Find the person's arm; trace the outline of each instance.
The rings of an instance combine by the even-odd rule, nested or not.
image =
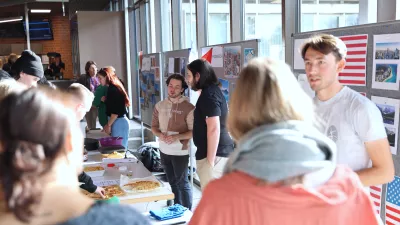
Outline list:
[[[84,183],[80,187],[85,190],[91,193],[94,193],[96,191],[97,187],[97,186],[93,184],[93,181],[91,177],[84,172],[82,172],[78,177],[78,181]]]
[[[368,154],[372,162],[372,167],[355,172],[359,175],[360,179],[364,186],[369,186],[383,184],[387,183],[393,180],[394,176],[394,167],[392,157],[390,150],[390,146],[386,137],[382,139],[368,142],[365,142],[365,144]]]
[[[152,133],[159,138],[160,138],[161,141],[165,141],[165,135],[161,132],[160,127],[159,114],[158,107],[159,109],[159,105],[158,102],[155,106],[152,116],[152,120],[151,129]]]
[[[207,160],[209,161],[210,165],[214,166],[214,164],[218,147],[219,143],[220,133],[220,123],[219,116],[212,116],[214,117],[209,117],[206,119],[207,129]]]
[[[110,134],[111,133],[111,129],[112,125],[118,117],[118,115],[116,114],[111,114],[110,119],[109,119],[107,124],[104,127],[105,132],[108,134]]]
[[[361,105],[357,108],[353,118],[355,129],[360,138],[364,143],[368,155],[372,162],[372,167],[356,171],[360,178],[364,186],[378,185],[390,182],[394,177],[394,168],[392,156],[390,150],[390,146],[388,142],[382,116],[380,111],[374,103],[368,101],[368,103]]]

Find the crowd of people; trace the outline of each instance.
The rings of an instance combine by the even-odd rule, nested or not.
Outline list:
[[[310,85],[317,95],[313,100],[301,89],[289,66],[282,62],[267,58],[257,58],[250,61],[241,71],[228,106],[220,89],[218,79],[210,63],[200,58],[188,63],[186,78],[179,74],[170,75],[166,81],[168,96],[154,107],[151,131],[159,138],[162,164],[175,197],[174,202],[191,210],[193,206],[191,186],[188,179],[189,143],[192,138],[196,148],[197,172],[203,193],[201,201],[195,210],[189,225],[228,224],[232,225],[287,224],[311,224],[338,225],[353,224],[374,225],[382,223],[374,207],[368,191],[368,186],[389,183],[394,177],[394,167],[382,117],[377,107],[367,98],[347,87],[341,85],[337,77],[346,64],[346,47],[340,39],[331,35],[322,34],[310,38],[303,46],[301,51]],[[88,130],[97,128],[96,123],[98,117],[103,130],[110,135],[123,138],[123,146],[127,148],[129,125],[126,107],[130,105],[128,95],[114,68],[106,67],[98,70],[95,62],[89,61],[86,65],[84,74],[64,92],[46,87],[36,87],[43,76],[43,68],[37,55],[30,51],[24,51],[11,68],[18,73],[11,76],[5,71],[0,71],[0,200],[0,224],[59,224],[65,225],[96,224],[150,224],[147,219],[130,207],[93,201],[79,191],[79,181],[83,182],[81,188],[104,195],[103,188],[94,186],[90,178],[82,172],[82,153],[84,132],[79,132],[79,121],[86,117]],[[188,87],[199,93],[199,98],[194,106],[184,94]]]

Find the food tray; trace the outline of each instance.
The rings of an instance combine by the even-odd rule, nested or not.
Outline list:
[[[84,166],[84,172],[91,177],[99,177],[104,175],[105,171],[104,167],[100,165],[86,165],[88,166]],[[90,168],[99,168],[96,170],[90,170]],[[99,169],[102,168],[102,170]]]
[[[116,185],[112,185],[110,186],[103,186],[103,187],[105,190],[106,194],[106,198],[104,199],[98,194],[96,193],[90,193],[85,190],[82,189],[83,194],[84,194],[89,197],[93,199],[99,200],[106,200],[111,198],[115,196],[119,197],[125,195],[124,189],[123,191],[120,186]]]
[[[163,184],[153,176],[149,177],[141,178],[129,178],[128,176],[122,175],[121,174],[120,185],[121,189],[128,193],[142,193],[155,191],[163,187]],[[140,183],[143,185],[146,181],[147,185],[151,188],[146,190],[144,189],[138,189],[131,186],[131,185]]]

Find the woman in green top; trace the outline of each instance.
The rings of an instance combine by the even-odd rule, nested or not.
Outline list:
[[[107,94],[107,90],[108,88],[109,87],[100,85],[96,90],[94,95],[95,95],[94,101],[93,102],[93,106],[97,107],[98,109],[98,113],[99,121],[102,127],[104,127],[108,122],[108,118],[106,114],[106,108],[105,101]]]

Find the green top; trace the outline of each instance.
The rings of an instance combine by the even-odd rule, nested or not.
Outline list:
[[[97,88],[94,95],[95,97],[93,103],[94,106],[98,108],[98,115],[100,124],[104,127],[107,123],[108,122],[108,118],[106,114],[106,107],[105,103],[101,101],[101,99],[103,96],[107,96],[107,92],[108,88],[109,87],[100,85]]]

